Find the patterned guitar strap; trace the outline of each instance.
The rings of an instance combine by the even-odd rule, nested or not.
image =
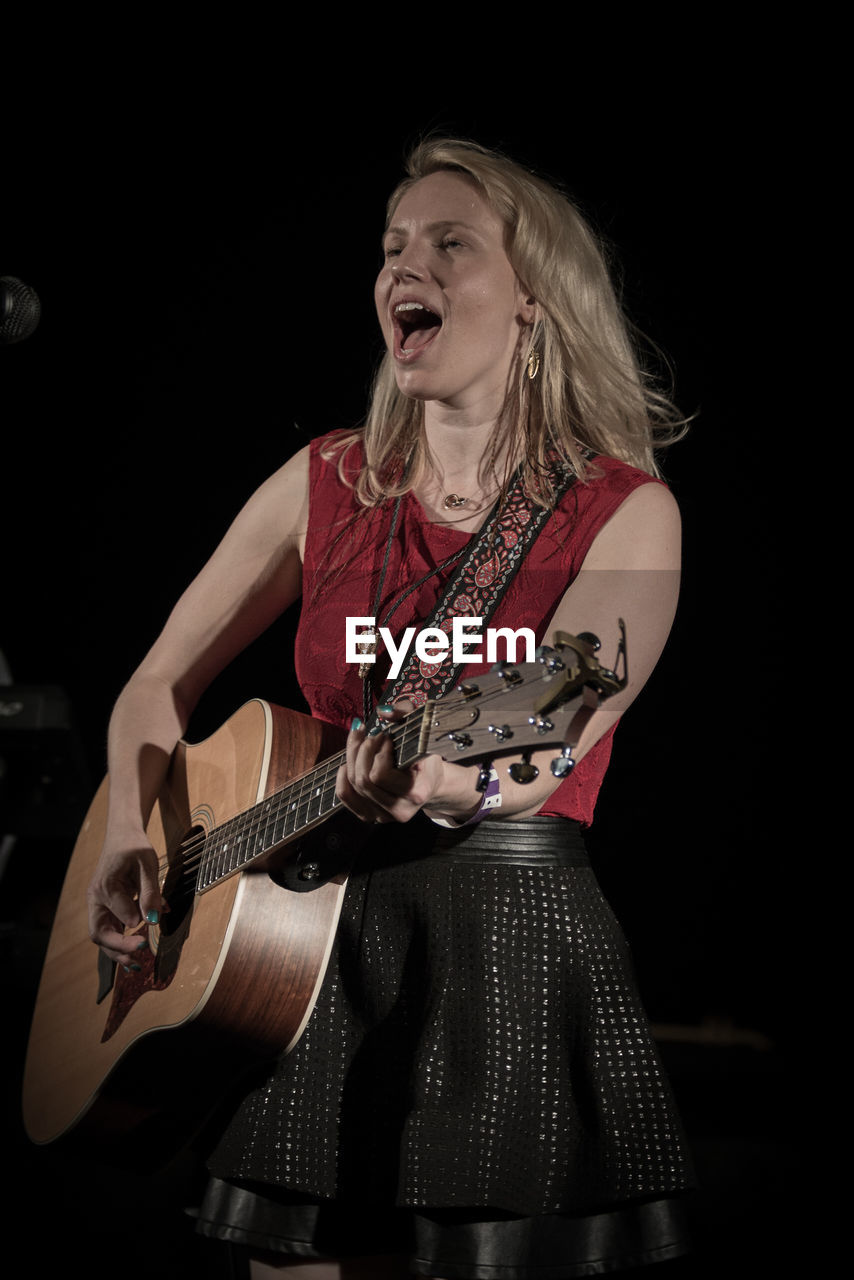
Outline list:
[[[503,505],[499,498],[484,527],[458,554],[463,557],[452,574],[426,625],[451,635],[453,617],[478,617],[486,626],[549,515],[548,508],[532,503],[524,493],[520,468]],[[346,838],[339,838],[330,822],[303,843],[295,856],[286,865],[283,884],[302,892],[319,886],[351,864],[357,848],[365,844],[370,827],[356,822],[349,827]],[[452,664],[450,647],[441,663],[424,663],[413,650],[395,682],[385,685],[378,700],[380,704],[407,696],[417,708],[455,687],[464,664]],[[378,721],[372,702],[368,663],[362,672],[365,728],[375,727]],[[553,486],[556,506],[576,478],[571,468],[554,469]],[[378,602],[402,501],[398,499],[394,510],[377,597]],[[425,579],[420,579],[403,594],[385,617],[386,623],[397,606]],[[478,790],[486,789],[487,779],[482,770]]]
[[[443,631],[450,637],[454,617],[477,617],[486,627],[550,513],[548,508],[534,503],[525,495],[520,467],[504,503],[497,502],[484,527],[463,550],[461,561],[452,574],[425,627]],[[421,660],[413,649],[395,681],[383,689],[379,702],[388,703],[405,696],[418,708],[429,699],[440,697],[456,686],[464,664],[452,664],[450,646],[443,659],[432,663]],[[570,468],[561,468],[554,480],[555,507],[576,479]],[[376,717],[373,712],[369,722],[376,724]]]

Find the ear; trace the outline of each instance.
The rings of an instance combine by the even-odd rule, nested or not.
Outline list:
[[[520,286],[519,291],[519,306],[518,315],[521,322],[525,325],[533,325],[538,318],[539,314],[538,305],[535,298]]]

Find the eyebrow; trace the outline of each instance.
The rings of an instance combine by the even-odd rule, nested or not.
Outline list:
[[[428,225],[425,229],[428,233],[438,233],[451,228],[458,228],[478,233],[478,228],[460,219],[452,219],[450,220],[442,220]],[[385,230],[383,238],[389,235],[408,235],[408,229],[403,226],[390,226]]]

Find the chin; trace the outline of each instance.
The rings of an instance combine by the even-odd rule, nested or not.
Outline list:
[[[430,379],[420,375],[419,371],[411,369],[396,369],[395,373],[398,390],[404,395],[411,399],[422,401],[442,398],[441,393],[436,390],[435,382],[431,385]]]

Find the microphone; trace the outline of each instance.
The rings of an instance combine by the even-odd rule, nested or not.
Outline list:
[[[36,292],[17,278],[6,276],[0,278],[0,344],[12,344],[23,340],[31,335],[38,325],[41,313],[41,304]]]

